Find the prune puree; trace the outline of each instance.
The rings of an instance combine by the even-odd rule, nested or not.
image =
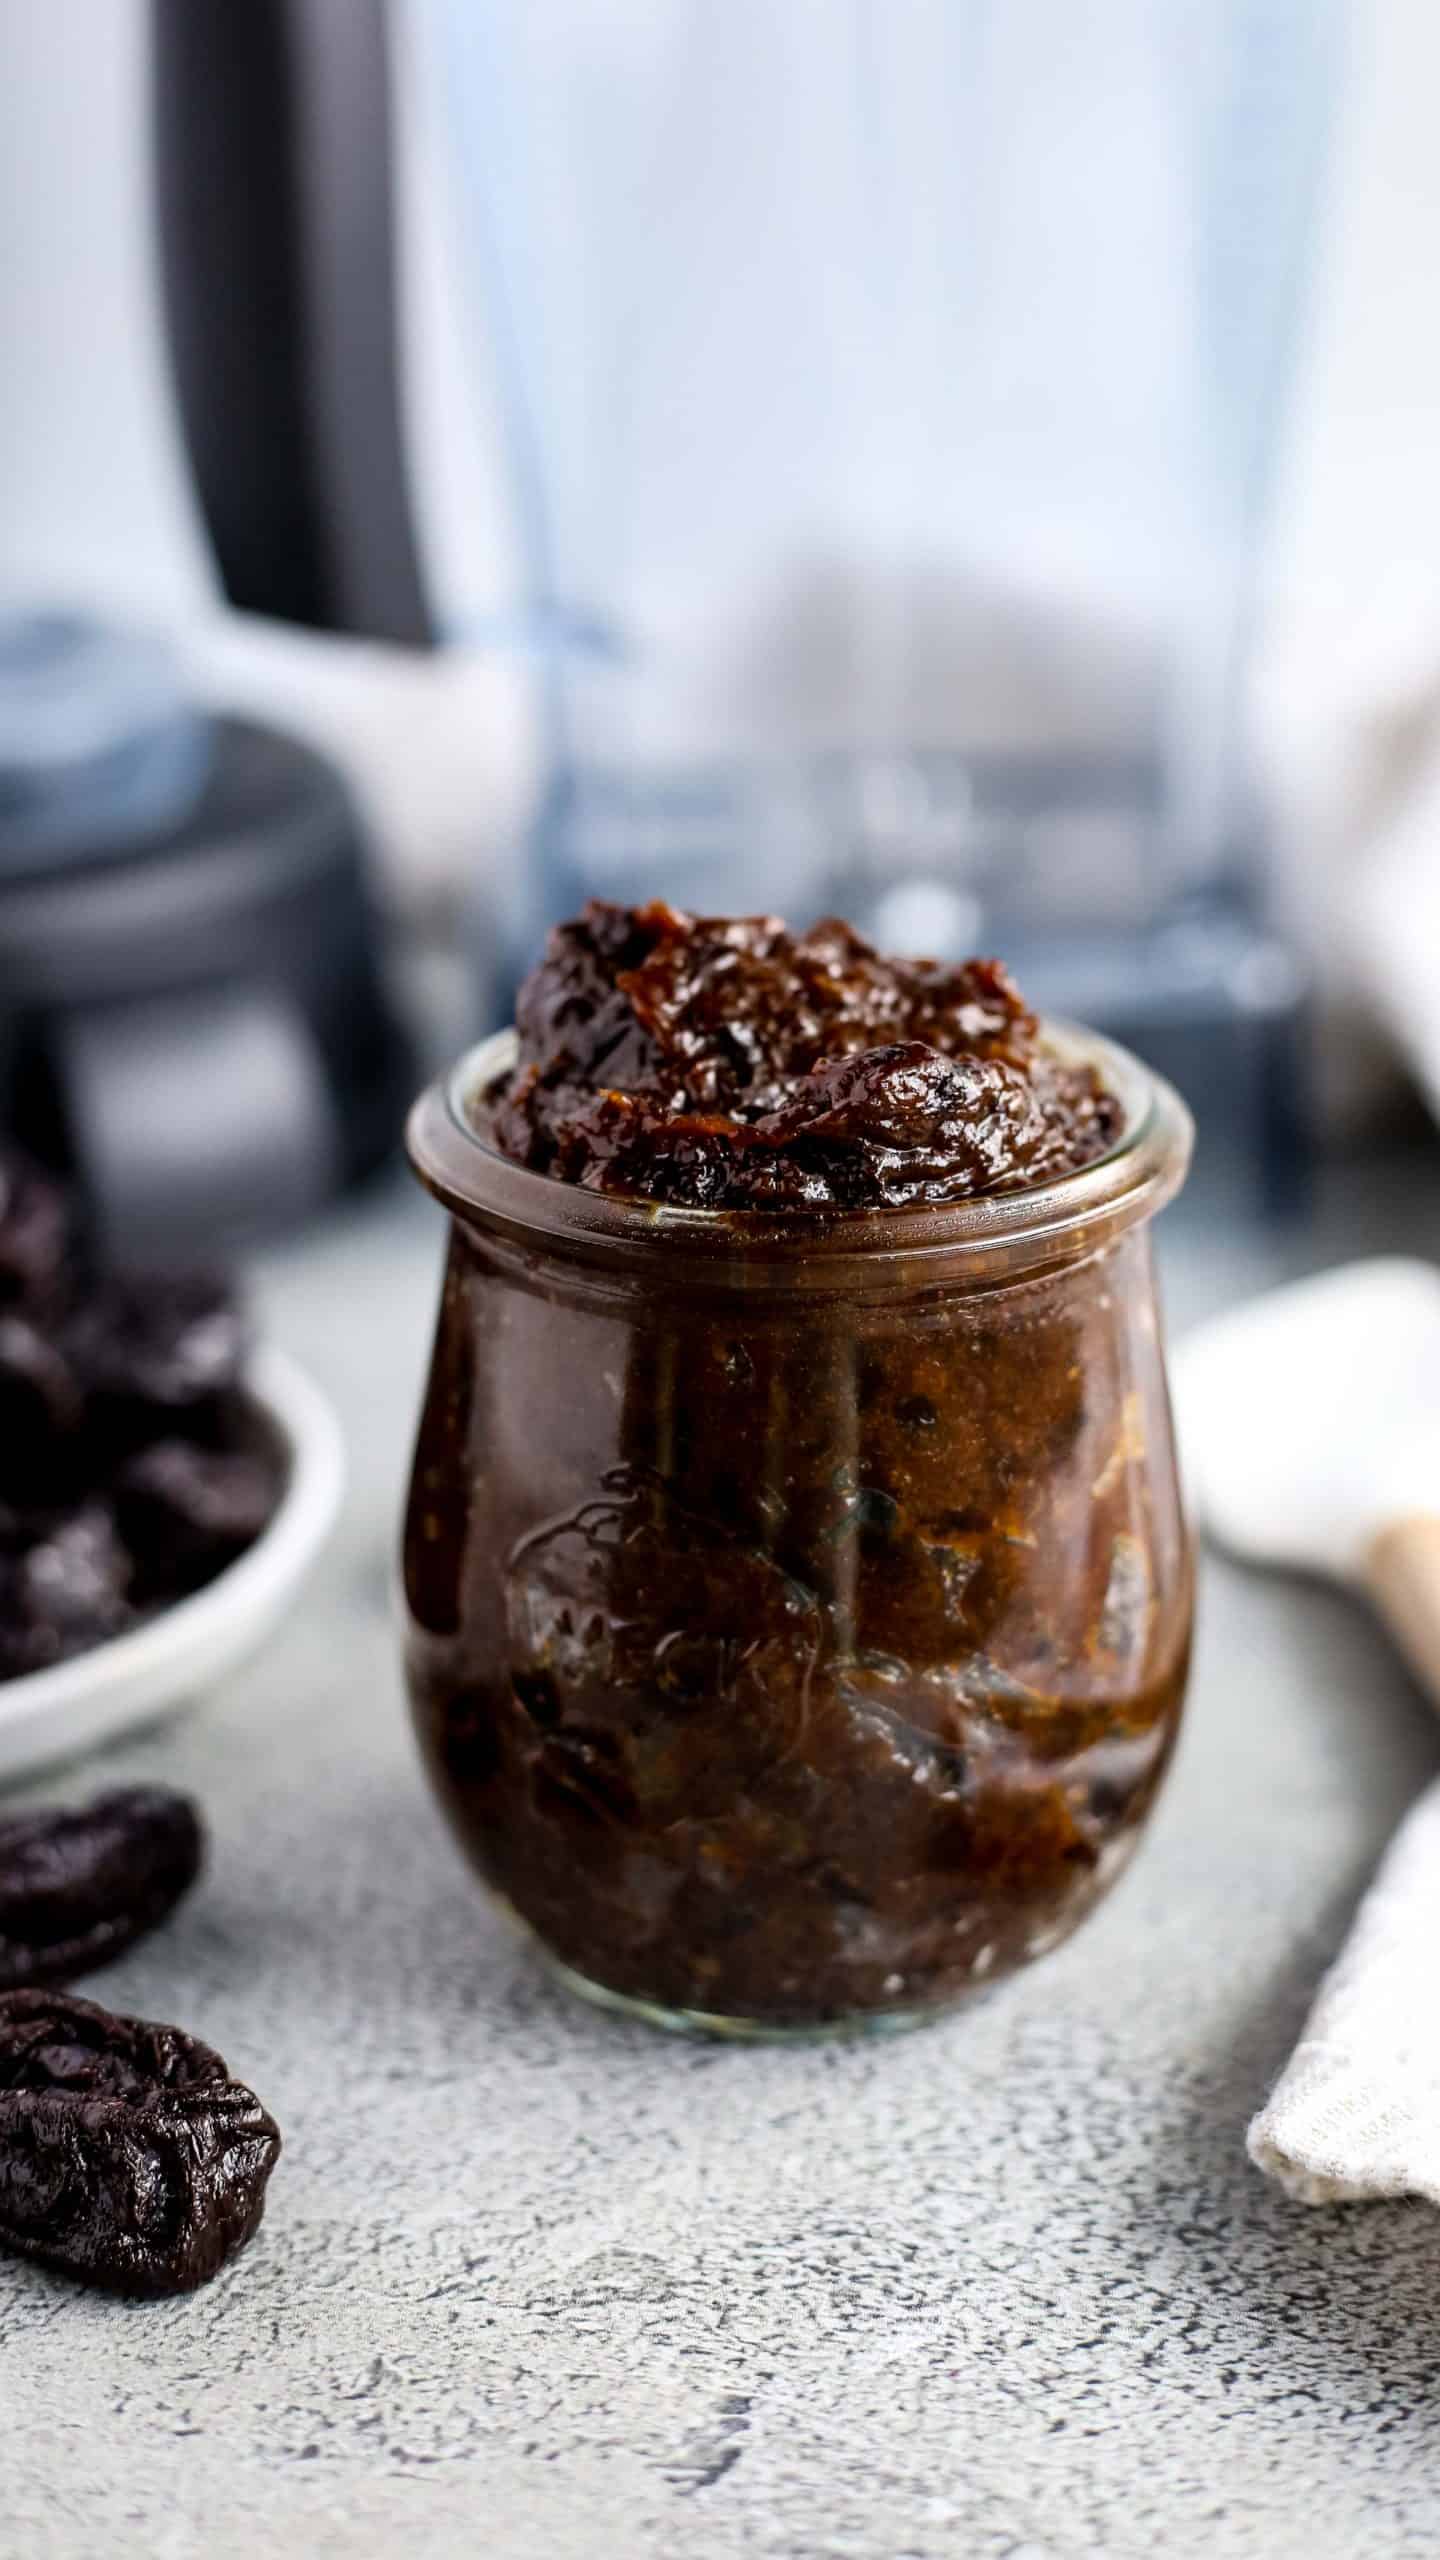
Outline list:
[[[880,957],[850,926],[833,918],[796,937],[774,918],[698,919],[657,903],[635,910],[593,901],[576,921],[557,928],[517,1003],[518,1065],[489,1105],[495,1142],[516,1160],[571,1183],[693,1207],[769,1210],[940,1202],[1029,1186],[1086,1165],[1114,1142],[1123,1113],[1090,1066],[1061,1063],[999,963],[973,960],[956,967]]]
[[[454,1213],[451,1249],[406,1532],[410,1683],[421,1740],[442,1801],[479,1871],[583,1985],[665,2016],[755,2033],[906,2022],[996,1977],[1067,1935],[1124,1862],[1165,1768],[1184,1686],[1192,1598],[1144,1222],[1182,1177],[1188,1123],[1162,1087],[1148,1175],[1119,1171],[1128,1116],[1100,1073],[1053,1050],[1001,969],[883,960],[842,923],[793,937],[772,920],[697,921],[667,909],[593,907],[556,934],[518,1003],[519,1061],[456,1119],[437,1087],[411,1124],[416,1164]],[[1056,1218],[1022,1198],[1106,1157],[1109,1209]],[[1009,1220],[1004,1248],[973,1241],[978,1199]]]

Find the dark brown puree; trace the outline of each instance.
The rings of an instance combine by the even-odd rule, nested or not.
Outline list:
[[[1064,1066],[1042,1045],[1037,1023],[998,964],[973,960],[956,969],[880,957],[846,924],[832,919],[795,938],[776,919],[698,920],[657,904],[637,911],[593,902],[579,919],[552,934],[544,961],[522,988],[517,1007],[520,1062],[493,1103],[492,1136],[514,1159],[569,1183],[690,1207],[776,1211],[906,1205],[1016,1190],[1079,1168],[1105,1151],[1121,1127],[1121,1108],[1088,1067]]]
[[[467,1852],[553,1950],[592,1982],[662,2006],[779,2024],[927,2008],[1055,1943],[1094,1902],[1136,1834],[1166,1761],[1183,1690],[1191,1606],[1145,1235],[1136,1228],[1089,1257],[990,1287],[815,1289],[835,1214],[1017,1191],[1082,1168],[1113,1145],[1124,1113],[1090,1067],[1062,1062],[995,963],[948,968],[882,959],[842,923],[793,937],[771,919],[722,922],[594,905],[556,933],[520,997],[518,1064],[477,1110],[478,1131],[500,1152],[569,1184],[715,1211],[717,1270],[780,1225],[814,1239],[805,1294],[678,1272],[659,1229],[645,1270],[618,1277],[463,1219],[456,1224],[406,1529],[411,1685],[426,1755]]]

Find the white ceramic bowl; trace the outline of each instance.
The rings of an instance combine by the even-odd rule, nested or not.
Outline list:
[[[343,1486],[345,1457],[338,1425],[324,1397],[289,1359],[272,1349],[253,1357],[246,1380],[250,1393],[281,1442],[288,1476],[277,1510],[257,1542],[209,1584],[131,1631],[45,1670],[0,1684],[0,1784],[42,1764],[69,1757],[186,1701],[248,1657],[279,1619],[331,1530]]]

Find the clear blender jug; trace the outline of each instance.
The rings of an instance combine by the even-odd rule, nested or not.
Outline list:
[[[548,736],[548,782],[525,867],[518,945],[585,895],[663,896],[701,908],[838,909],[900,949],[1004,948],[1039,998],[1129,1030],[1144,986],[1160,1011],[1216,974],[1276,1003],[1288,984],[1251,920],[1255,849],[1238,714],[1256,554],[1286,388],[1335,69],[1330,0],[1062,0],[426,0],[489,361],[500,386],[523,582],[509,636],[531,653]]]

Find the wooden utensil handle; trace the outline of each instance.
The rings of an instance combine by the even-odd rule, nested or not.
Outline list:
[[[1440,1706],[1440,1514],[1412,1514],[1387,1523],[1370,1544],[1362,1569],[1368,1588],[1411,1667],[1436,1704]]]

